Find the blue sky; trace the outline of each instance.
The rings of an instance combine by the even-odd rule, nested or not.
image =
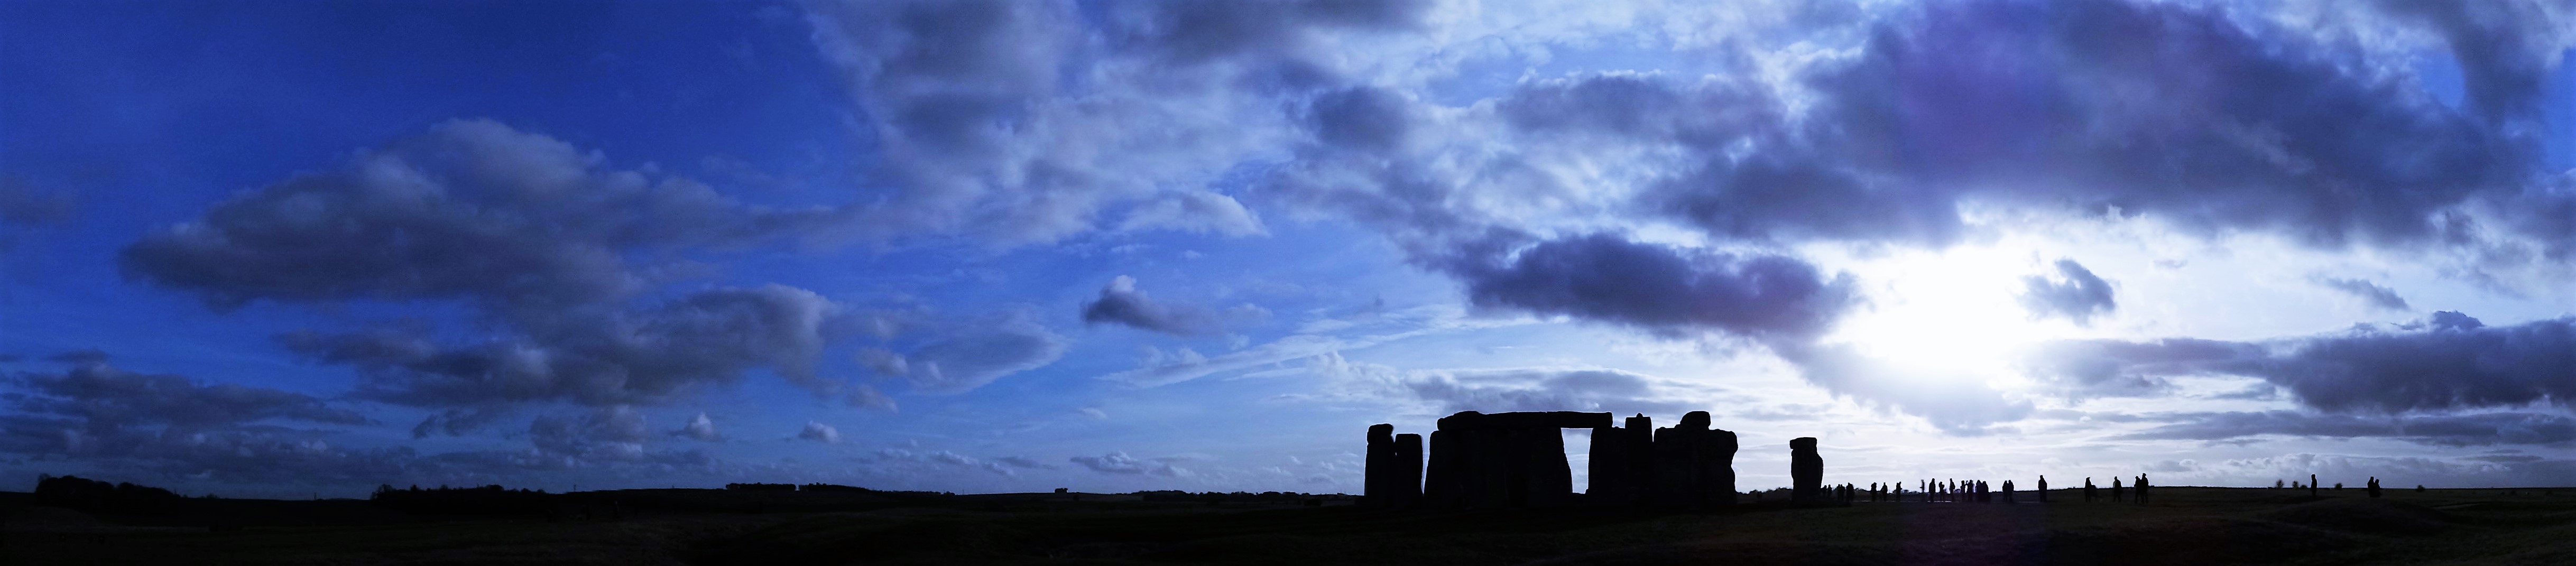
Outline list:
[[[967,492],[1136,489],[1356,491],[1366,424],[1420,433],[1454,410],[1587,410],[1674,418],[1701,409],[1746,439],[1736,465],[1749,488],[1785,484],[1787,439],[1821,437],[1831,481],[2157,474],[2161,483],[2251,486],[2310,473],[2442,486],[2576,483],[2576,288],[2576,69],[2576,7],[2565,2],[2347,5],[2300,2],[1435,2],[197,3],[15,2],[0,7],[0,474],[77,473],[227,495],[356,494],[381,483],[600,488],[792,481]]]

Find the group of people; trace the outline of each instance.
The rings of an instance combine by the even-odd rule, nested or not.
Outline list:
[[[2125,489],[2119,478],[2113,478],[2109,491],[2109,497],[2114,502],[2122,502],[2125,496],[2133,493],[2135,503],[2146,504],[2150,496],[2150,482],[2147,475],[2139,473]],[[2092,479],[2087,477],[2083,489],[2085,501],[2089,502],[2097,500],[2097,488]]]
[[[1837,495],[1847,502],[1865,496],[1870,501],[1907,501],[1909,495],[1922,502],[2017,502],[2017,491],[2014,481],[2004,480],[1999,491],[1988,481],[1951,479],[1921,479],[1911,493],[1899,484],[1872,483],[1866,489],[1855,494],[1856,486],[1837,486]],[[2142,505],[2148,501],[2150,482],[2145,474],[2140,474],[2125,485],[2115,477],[2109,490],[2112,501],[2134,500]],[[2098,500],[2100,488],[2088,476],[2082,489],[2084,500],[2088,502]],[[2035,501],[2048,502],[2048,482],[2042,475],[2035,484]]]

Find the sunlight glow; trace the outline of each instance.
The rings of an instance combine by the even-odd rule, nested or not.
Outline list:
[[[2040,341],[2068,337],[2077,329],[2064,320],[2034,318],[2018,303],[2025,277],[2045,272],[2048,260],[2024,248],[2006,243],[1974,247],[1964,246],[1938,251],[1900,251],[1880,257],[1857,260],[1846,268],[1863,282],[1869,305],[1848,317],[1825,341],[1850,343],[1868,355],[1895,365],[1923,370],[1923,374],[2006,380],[2018,374],[2014,362],[2018,350]]]

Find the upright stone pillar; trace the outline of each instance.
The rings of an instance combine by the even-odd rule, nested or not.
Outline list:
[[[1627,440],[1623,430],[1616,427],[1592,428],[1588,465],[1588,485],[1585,499],[1589,505],[1599,507],[1622,507],[1632,500],[1632,478],[1628,469]]]
[[[1437,430],[1431,433],[1427,467],[1423,489],[1427,505],[1436,508],[1454,508],[1463,507],[1464,480],[1465,468],[1464,447],[1458,440],[1460,433],[1455,431]]]
[[[1701,462],[1699,487],[1701,491],[1700,505],[1710,507],[1732,506],[1736,501],[1736,475],[1732,468],[1732,458],[1739,449],[1738,436],[1730,430],[1712,429],[1703,434],[1700,452]]]
[[[1422,481],[1424,469],[1424,448],[1422,435],[1417,434],[1400,434],[1395,436],[1394,473],[1391,486],[1398,506],[1415,507],[1422,503]]]
[[[1625,450],[1622,467],[1627,473],[1627,498],[1622,504],[1630,507],[1651,505],[1652,495],[1656,488],[1655,457],[1653,442],[1654,429],[1651,418],[1638,414],[1626,419],[1620,433]]]
[[[1823,462],[1817,448],[1817,439],[1812,437],[1802,437],[1791,440],[1792,500],[1798,502],[1823,502],[1828,499],[1822,491]]]
[[[1381,423],[1369,427],[1366,446],[1363,494],[1362,504],[1375,507],[1389,506],[1395,503],[1396,497],[1392,479],[1397,465],[1392,424]]]

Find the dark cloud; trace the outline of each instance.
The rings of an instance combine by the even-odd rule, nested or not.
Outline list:
[[[2384,287],[2366,280],[2320,277],[2313,281],[2322,286],[2349,294],[2367,301],[2375,308],[2397,311],[2406,311],[2412,309],[2407,301],[2390,288]]]
[[[2251,344],[2182,338],[2149,341],[2091,340],[2059,341],[2040,344],[2023,362],[2030,374],[2046,385],[2071,398],[2107,396],[2148,396],[2167,392],[2170,388],[2169,376],[2214,372],[2214,368],[2229,362],[2262,355],[2262,348]]]
[[[596,408],[576,416],[544,415],[532,420],[527,435],[536,452],[531,456],[555,461],[561,467],[571,467],[593,461],[629,461],[643,459],[646,455],[644,443],[650,435],[643,416],[626,405]]]
[[[1187,64],[1247,56],[1262,59],[1292,57],[1313,40],[1314,31],[1335,29],[1390,30],[1415,26],[1431,3],[1413,0],[1379,1],[1323,0],[1265,1],[1223,3],[1113,2],[1110,10],[1117,18],[1110,31],[1120,47],[1154,54],[1171,61]]]
[[[1222,324],[1216,313],[1191,305],[1169,305],[1154,301],[1136,287],[1133,277],[1120,275],[1103,288],[1098,299],[1083,306],[1082,317],[1086,323],[1115,323],[1140,329],[1187,337],[1212,335],[1221,331]]]
[[[2037,317],[2064,317],[2080,325],[2087,325],[2093,316],[2110,314],[2117,307],[2111,283],[2101,278],[2071,259],[2059,259],[2054,265],[2058,272],[2058,277],[2030,276],[2024,278],[2025,288],[2018,298],[2024,307]]]
[[[70,219],[76,208],[77,200],[67,193],[39,191],[17,176],[0,174],[0,252],[12,248],[22,232],[36,227],[60,224]]]
[[[1817,146],[1859,168],[1934,186],[1962,198],[2044,207],[2075,207],[2154,216],[2187,229],[2272,231],[2320,246],[2433,242],[2446,234],[2441,212],[2480,196],[2510,197],[2526,178],[2528,151],[2490,129],[2408,89],[2407,83],[2348,64],[2336,47],[2193,5],[2085,1],[2061,3],[1968,2],[1931,5],[1919,17],[1879,28],[1860,58],[1809,79],[1823,94],[1822,124],[1839,129]]]
[[[2469,106],[2487,120],[2495,122],[2535,118],[2544,84],[2569,40],[2573,14],[2563,3],[2553,7],[2547,2],[2413,2],[2398,0],[2381,0],[2372,6],[2381,12],[2430,27],[2445,40],[2464,77],[2460,87],[2466,91]]]
[[[2186,440],[2218,441],[2265,435],[2276,435],[2315,438],[2394,438],[2418,443],[2445,446],[2480,446],[2502,444],[2556,444],[2576,439],[2576,420],[2562,415],[2533,413],[2481,413],[2377,418],[2292,411],[2185,413],[2157,417],[2171,423],[2118,437],[2123,439]]]
[[[387,329],[338,334],[295,332],[277,337],[286,348],[321,362],[354,366],[363,370],[358,392],[362,397],[416,406],[449,406],[558,400],[597,405],[658,402],[698,385],[729,383],[752,368],[768,368],[818,393],[837,394],[843,384],[816,376],[812,364],[835,332],[829,322],[841,308],[830,300],[801,289],[772,285],[767,287],[718,289],[689,294],[646,311],[574,311],[530,325],[527,337],[462,346],[443,346],[423,337]]]
[[[1621,324],[1665,334],[1710,331],[1758,339],[1814,337],[1856,302],[1848,275],[1827,280],[1815,267],[1797,259],[1772,255],[1740,256],[1658,244],[1634,242],[1606,233],[1537,242],[1525,247],[1495,243],[1460,250],[1456,255],[1431,260],[1432,264],[1464,282],[1471,302],[1482,307],[1515,309],[1548,316],[1565,316]]]
[[[135,373],[93,361],[56,373],[20,372],[8,380],[19,391],[0,395],[9,405],[10,414],[0,415],[0,452],[74,459],[105,467],[151,473],[167,477],[191,476],[243,482],[274,483],[362,481],[410,473],[411,452],[406,449],[352,449],[335,447],[322,439],[327,431],[292,428],[281,424],[362,425],[370,422],[366,417],[305,394],[228,383],[202,384],[180,375]]]
[[[776,212],[739,203],[695,181],[601,167],[599,158],[553,138],[482,119],[442,123],[426,133],[359,154],[344,164],[236,195],[196,219],[153,232],[121,252],[121,263],[130,277],[194,294],[222,310],[257,300],[305,303],[369,299],[384,300],[461,299],[517,317],[548,317],[569,306],[599,304],[634,296],[670,267],[682,249],[744,245],[795,232],[807,213]]]
[[[1030,469],[1055,469],[1056,466],[1025,457],[1017,456],[1006,456],[993,459],[994,461],[1011,467]]]
[[[2289,391],[2306,406],[2335,413],[2372,412],[2391,414],[2484,407],[2509,407],[2544,401],[2563,406],[2576,396],[2576,318],[2547,319],[2509,326],[2487,326],[2473,317],[2442,310],[2424,322],[2393,330],[2364,325],[2342,334],[2280,340],[2265,344],[2176,339],[2151,342],[2105,341],[2060,342],[2047,346],[2039,364],[2051,378],[2076,383],[2151,379],[2170,375],[2221,374],[2257,377]]]
[[[43,192],[32,187],[22,178],[12,175],[0,175],[0,226],[11,227],[21,227],[56,224],[68,219],[73,211],[75,202],[68,194]]]
[[[16,410],[31,414],[55,415],[76,420],[93,429],[120,429],[143,426],[166,426],[186,429],[239,426],[270,419],[296,420],[316,423],[352,425],[369,423],[368,419],[352,411],[332,407],[319,398],[292,392],[227,383],[201,385],[181,375],[135,373],[91,360],[59,373],[21,372],[11,380],[28,393],[11,400]]]
[[[1357,87],[1318,95],[1311,101],[1308,115],[1309,127],[1322,144],[1359,152],[1382,152],[1398,149],[1405,143],[1412,120],[1407,114],[1413,111],[1413,104],[1400,93],[1380,88]]]

